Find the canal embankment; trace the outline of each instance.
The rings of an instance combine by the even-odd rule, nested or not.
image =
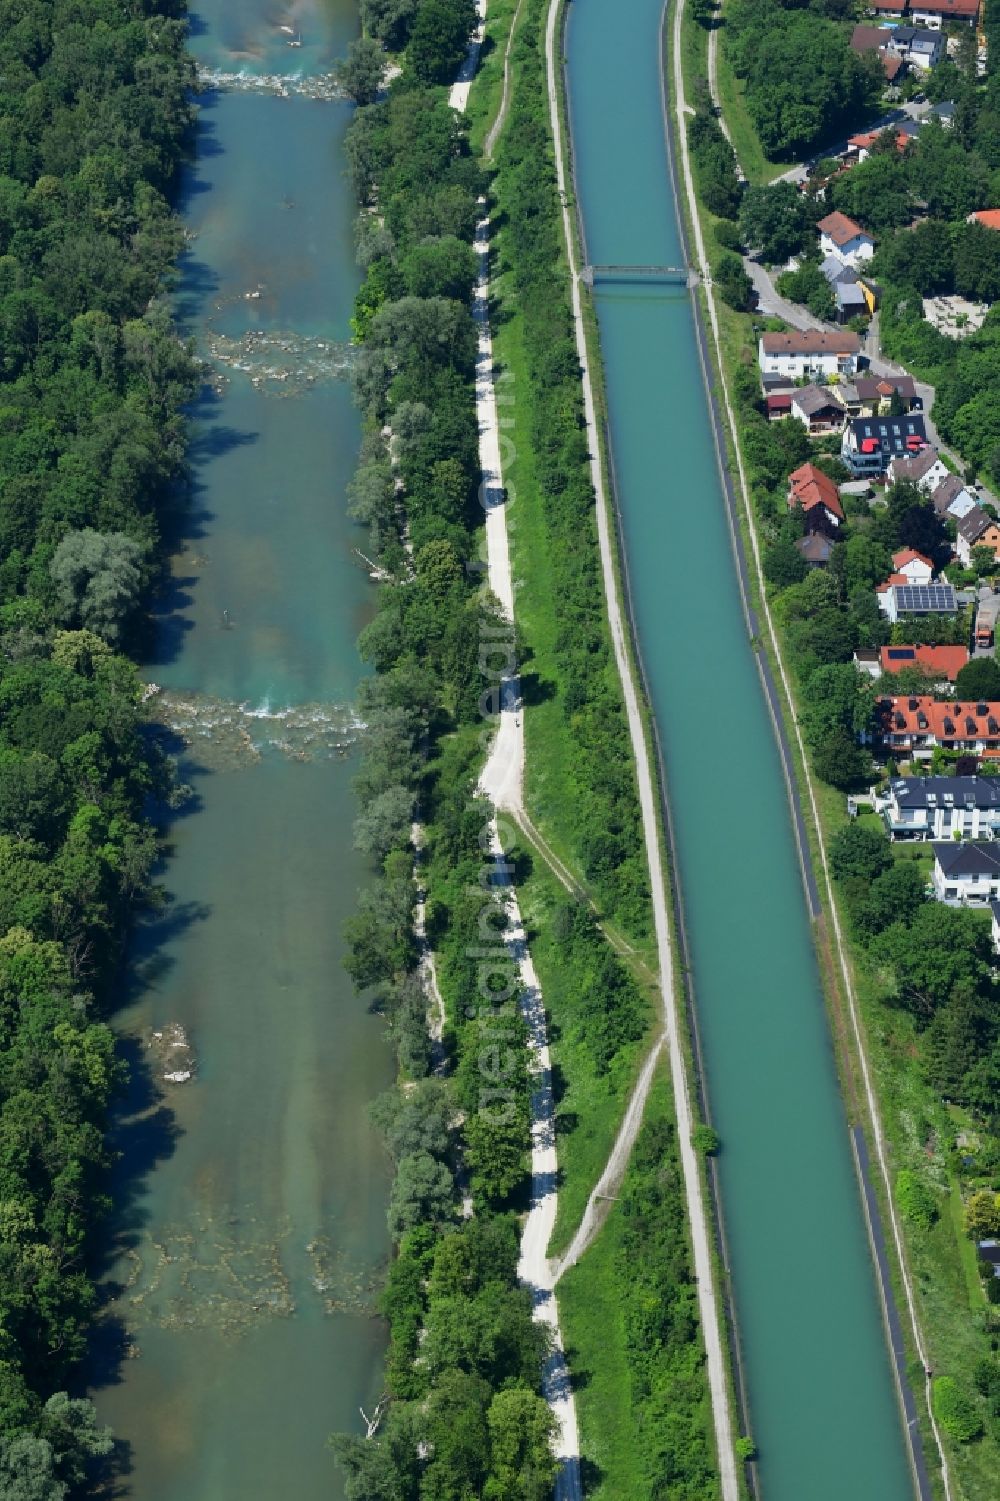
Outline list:
[[[738,709],[748,717],[741,747],[743,764],[752,745],[751,764],[761,764],[758,748],[769,744],[776,780],[768,783],[767,800],[774,810],[765,844],[755,844],[755,853],[768,849],[772,911],[764,914],[744,890],[737,908],[728,905],[726,912],[730,943],[734,938],[733,925],[739,930],[743,956],[750,962],[737,980],[734,972],[730,996],[744,999],[757,993],[765,974],[771,979],[771,999],[767,1009],[751,1006],[757,1035],[746,1030],[746,1019],[725,1006],[726,991],[715,989],[726,966],[706,944],[705,874],[703,854],[692,840],[690,815],[683,801],[677,811],[678,864],[685,896],[685,910],[691,942],[695,984],[708,1075],[713,1087],[713,1100],[723,1121],[736,1119],[745,1108],[745,1090],[728,1065],[726,1054],[736,1032],[746,1049],[744,1059],[759,1059],[768,1078],[771,1109],[762,1114],[759,1100],[756,1107],[758,1144],[762,1141],[761,1130],[768,1118],[774,1120],[796,1097],[792,1118],[826,1122],[821,1135],[811,1138],[831,1176],[825,1180],[828,1191],[835,1181],[835,1197],[854,1207],[837,1218],[837,1228],[846,1254],[840,1262],[839,1284],[828,1289],[851,1324],[856,1341],[855,1356],[862,1345],[870,1352],[862,1363],[863,1380],[870,1383],[870,1395],[882,1380],[879,1371],[885,1371],[885,1382],[878,1400],[862,1411],[856,1402],[848,1402],[852,1419],[867,1436],[863,1446],[866,1484],[873,1484],[873,1476],[881,1467],[883,1494],[899,1482],[888,1479],[899,1464],[892,1454],[898,1430],[892,1413],[891,1388],[874,1292],[844,1125],[837,1125],[838,1104],[832,1060],[822,1054],[829,1049],[818,981],[811,952],[799,861],[788,815],[787,788],[774,747],[774,729],[758,686],[754,690],[756,709],[740,690]],[[675,506],[670,512],[672,531],[667,533],[653,505],[650,476],[638,465],[632,452],[640,441],[637,412],[643,412],[647,430],[664,423],[664,411],[652,417],[652,403],[636,378],[628,379],[622,361],[627,348],[631,371],[638,363],[648,376],[657,369],[660,389],[667,391],[672,408],[684,407],[688,448],[695,445],[717,475],[718,457],[714,454],[710,428],[701,419],[707,442],[693,439],[699,421],[679,384],[662,342],[657,358],[624,293],[597,302],[604,346],[611,425],[628,541],[629,509],[638,494],[644,495],[644,554],[637,557],[633,546],[630,555],[633,566],[632,593],[640,619],[639,634],[646,654],[654,656],[654,670],[647,669],[654,699],[662,692],[664,680],[671,676],[684,684],[683,702],[690,723],[695,721],[704,696],[692,675],[664,661],[661,632],[641,626],[642,613],[650,614],[650,570],[645,561],[653,539],[662,536],[664,551],[656,554],[660,571],[681,597],[689,596],[670,561],[670,545],[694,545],[695,533]],[[761,1424],[767,1425],[769,1384],[788,1380],[799,1359],[788,1354],[783,1378],[774,1331],[781,1332],[781,1319],[765,1333],[761,1325],[762,1301],[741,1296],[741,1283],[753,1273],[758,1294],[762,1293],[774,1276],[759,1277],[760,1268],[748,1254],[755,1240],[772,1228],[767,1211],[780,1211],[780,1192],[764,1191],[758,1174],[744,1175],[742,1181],[735,1173],[736,1157],[751,1167],[756,1145],[745,1138],[737,1143],[722,1125],[723,1149],[719,1172],[730,1222],[736,1207],[737,1229],[731,1232],[734,1280],[741,1317],[757,1440],[761,1442]],[[640,203],[650,220],[657,220],[657,213],[648,214],[649,201],[656,191],[646,179],[647,164],[641,153],[637,162],[633,153],[633,170],[604,190],[603,213],[597,225],[607,244],[607,225],[625,226],[631,236],[627,253],[614,246],[592,250],[593,259],[608,263],[671,262],[675,259],[666,247],[649,254],[649,229],[637,223],[636,203]],[[596,120],[582,115],[577,137],[577,185],[586,199],[588,174],[580,169],[581,158],[589,153],[592,164],[626,160],[624,140],[630,128],[645,123],[641,108],[634,106],[622,113],[620,130],[608,128],[600,141],[595,138]],[[794,1035],[800,1045],[794,1050],[800,1076],[805,1068],[815,1088],[807,1103],[788,1078],[779,1081],[773,1074],[773,1064],[759,1053],[763,1036],[773,1031],[776,1011],[787,1028],[786,1046]],[[804,1435],[772,1432],[762,1447],[762,1468],[767,1486],[791,1472],[783,1466],[804,1465],[814,1489],[817,1480],[809,1471],[806,1447],[799,1441]],[[788,902],[789,920],[784,930],[783,947],[771,945],[771,958],[758,976],[750,959],[760,947],[760,932],[749,933],[739,908],[754,908],[758,928],[773,923],[774,907],[781,911]],[[691,749],[677,734],[668,714],[657,707],[657,715],[665,742],[665,758],[675,806],[679,763],[687,768]],[[606,90],[609,59],[618,43],[611,33],[596,23],[580,49],[587,57],[586,65],[596,66],[601,55]],[[733,637],[729,656],[745,662],[752,681],[757,682],[757,669],[753,662],[738,596],[732,602],[742,617],[737,638]],[[707,533],[716,537],[716,521],[723,529],[725,551],[731,548],[721,495],[717,518],[699,510],[700,533],[697,541],[704,547]],[[671,495],[691,476],[691,465],[683,458],[683,445],[679,453],[671,447]],[[829,1349],[843,1348],[844,1327],[831,1324],[829,1308],[820,1311],[823,1337],[830,1339]],[[601,7],[574,7],[570,35],[570,60],[572,73],[574,39],[580,35],[580,17],[598,15]],[[660,320],[662,332],[671,320],[668,312],[648,301],[642,310],[650,322]],[[662,111],[656,98],[656,126],[660,144],[657,153],[664,166],[663,180],[667,180],[664,152]],[[780,1291],[786,1303],[799,1300],[799,1290],[787,1276]],[[829,1385],[831,1370],[827,1360],[819,1376],[818,1387]],[[755,1213],[747,1198],[751,1180],[758,1196]],[[714,763],[717,758],[709,746],[701,746],[704,761]],[[788,828],[788,842],[774,840],[782,823]],[[727,1048],[723,1048],[719,1025],[725,1016]],[[697,362],[697,345],[692,327],[690,353]],[[729,1080],[728,1088],[720,1092],[718,1085],[720,1074]],[[815,1189],[804,1179],[806,1197],[813,1198]],[[730,673],[726,691],[732,708],[732,677]],[[661,17],[658,11],[655,17],[657,50]],[[793,1397],[781,1406],[786,1413],[796,1405]],[[748,823],[758,829],[761,819],[751,815]],[[813,1350],[809,1371],[814,1381],[815,1356]],[[891,1397],[886,1425],[885,1397]],[[799,906],[798,931],[792,915]],[[829,1205],[818,1216],[827,1222]],[[706,703],[703,718],[710,718],[711,709]],[[605,124],[611,118],[605,110],[600,117]],[[733,606],[725,605],[722,610],[728,617]],[[593,234],[584,201],[584,216]],[[615,384],[620,386],[616,411]],[[623,432],[628,434],[628,446],[622,443]],[[645,194],[636,188],[639,184],[649,189]],[[620,405],[627,390],[628,405]],[[785,1454],[775,1447],[781,1440]],[[692,887],[699,900],[692,902]],[[748,812],[745,798],[741,813]],[[859,1453],[852,1463],[862,1463]],[[636,55],[637,68],[644,66]],[[883,1416],[880,1433],[878,1414]],[[656,94],[661,85],[657,76]]]
[[[672,40],[668,45],[665,7],[664,48],[665,105],[672,98],[672,110],[665,110],[665,129],[676,144],[683,171],[683,199],[678,195],[683,235],[699,266],[702,282],[695,309],[702,369],[713,421],[742,597],[752,639],[761,643],[758,662],[780,750],[811,914],[830,927],[817,930],[817,948],[825,975],[847,1104],[862,1122],[852,1126],[852,1144],[889,1348],[917,1495],[925,1499],[933,1495],[921,1430],[930,1430],[946,1496],[951,1494],[948,1464],[933,1411],[930,1366],[917,1315],[901,1229],[893,1198],[887,1152],[848,949],[833,891],[823,825],[778,633],[768,604],[760,544],[729,387],[732,374],[723,340],[701,220],[701,212],[687,146],[683,33],[685,0],[674,0]],[[911,1382],[913,1350],[923,1368],[925,1408],[918,1413]],[[878,1174],[873,1178],[864,1131],[870,1134],[875,1150]],[[852,1036],[846,1037],[841,1024],[845,1002]],[[905,1336],[896,1301],[904,1306],[908,1327]],[[758,630],[761,618],[766,626],[766,638]],[[888,1243],[883,1221],[890,1227]]]

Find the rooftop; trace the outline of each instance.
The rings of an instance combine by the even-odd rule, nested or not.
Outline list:
[[[848,425],[848,433],[851,444],[862,454],[880,452],[884,455],[901,460],[914,455],[924,448],[927,442],[923,416],[911,413],[900,416],[878,416],[853,418]],[[931,463],[936,456],[935,450],[929,450],[932,456]]]
[[[932,842],[932,846],[937,864],[946,878],[981,876],[992,877],[1000,872],[1000,841],[982,842],[975,841],[963,842],[951,841],[947,843]]]
[[[1000,209],[986,209],[975,211],[970,215],[970,219],[988,228],[995,230],[1000,230]]]
[[[1000,778],[972,776],[935,776],[902,778],[891,781],[890,788],[894,800],[900,808],[923,809],[939,806],[956,806],[981,809],[1000,809]]]
[[[845,245],[860,235],[872,240],[872,236],[854,221],[839,211],[834,211],[819,221],[817,225],[818,230],[829,237],[835,245],[841,246]]]
[[[861,338],[851,331],[790,330],[785,332],[763,334],[761,340],[764,353],[772,355],[814,354],[857,355],[861,349]]]
[[[892,554],[892,561],[895,568],[900,571],[910,562],[917,560],[925,564],[933,570],[933,561],[912,548],[906,548]]]
[[[958,672],[970,660],[967,648],[959,646],[890,645],[879,648],[878,659],[883,673],[897,673],[908,667],[916,666],[953,682]]]
[[[813,463],[805,463],[789,475],[789,489],[788,502],[790,507],[800,506],[805,512],[817,505],[823,505],[839,518],[843,520],[844,514],[836,483]]]
[[[973,545],[989,528],[993,523],[992,519],[978,504],[957,520],[957,529],[959,534],[968,544]]]
[[[1000,701],[965,701],[939,700],[930,695],[884,697],[879,703],[883,733],[924,737],[932,736],[939,742],[970,740],[1000,744]]]
[[[820,387],[815,384],[810,384],[791,393],[791,402],[807,416],[812,416],[832,408],[846,416],[843,405],[836,394],[829,388]]]

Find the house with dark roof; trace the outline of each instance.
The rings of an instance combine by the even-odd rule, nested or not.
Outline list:
[[[832,376],[853,376],[861,350],[861,340],[856,333],[846,330],[789,330],[784,332],[762,334],[759,343],[759,364],[763,375],[778,375],[793,380]]]
[[[830,537],[821,532],[808,532],[802,537],[796,540],[795,547],[810,567],[820,567],[828,565],[833,552],[834,542]]]
[[[963,481],[956,475],[950,473],[931,491],[931,498],[936,512],[942,517],[949,516],[956,521],[978,506],[974,496],[966,487]]]
[[[874,797],[875,811],[881,815],[892,840],[947,840],[959,837],[975,840],[994,840],[1000,837],[1000,782],[995,777],[965,776],[907,777],[892,780],[884,795]]]
[[[894,458],[888,468],[889,479],[895,483],[906,481],[915,484],[926,494],[930,494],[950,473],[935,449],[929,445],[916,451],[904,453]]]
[[[986,547],[992,550],[995,558],[1000,558],[1000,525],[979,506],[975,505],[958,519],[955,549],[957,555],[966,568],[971,566],[973,549],[977,547]]]
[[[846,264],[856,268],[861,262],[871,259],[874,254],[875,244],[874,238],[857,223],[839,211],[834,211],[819,221],[817,226],[820,236],[820,250],[824,257],[835,255]]]
[[[855,25],[850,40],[851,50],[860,55],[871,53],[877,54],[882,65],[887,82],[893,83],[906,68],[906,58],[891,51],[887,45],[888,32],[884,29],[864,24]]]
[[[913,26],[896,26],[889,31],[887,45],[889,53],[919,69],[925,71],[936,65],[945,55],[945,39],[940,29],[930,29]]]
[[[859,376],[855,377],[853,384],[860,410],[854,415],[887,415],[894,398],[907,412],[922,409],[922,402],[917,392],[913,378],[909,376]]]
[[[832,388],[810,384],[804,387],[794,389],[790,394],[790,414],[803,424],[811,435],[819,435],[840,432],[847,417],[845,408]]]
[[[859,417],[850,420],[845,428],[841,446],[841,456],[855,478],[870,478],[882,475],[894,460],[915,456],[927,447],[927,439],[923,418],[920,414],[910,413],[900,416]]]
[[[1000,845],[997,841],[981,842],[950,842],[932,844],[934,859],[931,881],[937,899],[949,905],[966,905],[983,906],[1000,897]]]

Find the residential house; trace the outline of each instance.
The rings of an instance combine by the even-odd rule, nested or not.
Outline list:
[[[803,512],[806,531],[810,533],[824,533],[829,536],[835,536],[845,517],[836,483],[820,469],[811,463],[805,463],[789,475],[789,488],[787,498],[789,509],[799,509]]]
[[[935,583],[920,585],[910,584],[902,574],[894,574],[876,589],[876,599],[879,610],[894,624],[902,617],[947,616],[954,615],[958,608],[955,592],[951,585],[946,583]]]
[[[834,542],[830,537],[821,532],[808,532],[795,542],[795,546],[807,563],[812,567],[826,566],[829,562],[834,548]]]
[[[821,252],[824,257],[835,255],[847,265],[854,267],[873,257],[875,245],[874,238],[857,223],[838,211],[834,211],[819,221],[817,227],[819,231]]]
[[[958,23],[976,26],[979,18],[980,0],[909,0],[908,15],[914,24],[939,29],[945,24]]]
[[[1000,209],[985,209],[975,211],[968,215],[967,222],[979,224],[990,229],[1000,231]]]
[[[931,880],[937,899],[949,905],[985,905],[992,899],[1000,898],[1000,844],[993,841],[987,843],[979,842],[933,843],[934,861]]]
[[[950,128],[954,125],[955,111],[955,101],[942,101],[931,108],[923,118],[921,124],[937,121],[943,128]]]
[[[902,576],[905,582],[916,585],[926,585],[932,582],[935,570],[932,560],[911,548],[904,548],[891,555],[895,574]]]
[[[849,407],[856,402],[857,409],[851,415],[879,416],[887,415],[894,399],[904,407],[905,412],[922,409],[922,399],[918,396],[912,376],[888,377],[856,376],[852,386],[853,401],[848,399],[848,392],[842,387],[837,392]]]
[[[945,840],[957,837],[990,840],[1000,837],[1000,778],[975,776],[940,776],[899,778],[891,781],[885,794],[874,799],[875,810],[882,816],[891,840]]]
[[[950,473],[933,447],[926,446],[915,452],[903,453],[893,459],[888,468],[889,479],[894,483],[906,481],[915,484],[924,493],[930,495],[934,490]]]
[[[871,52],[878,53],[888,83],[895,82],[906,67],[905,56],[890,51],[887,45],[888,32],[884,29],[862,24],[855,26],[850,39],[851,50],[860,55]]]
[[[958,646],[904,645],[884,645],[876,650],[854,652],[855,667],[877,680],[886,674],[893,675],[909,667],[921,667],[926,673],[935,675],[938,687],[953,683],[959,671],[970,660],[967,648]]]
[[[972,552],[975,547],[987,547],[992,550],[996,559],[1000,561],[1000,525],[979,506],[975,506],[958,519],[955,549],[957,555],[965,567],[970,567],[972,562]]]
[[[841,431],[847,416],[846,409],[831,388],[810,384],[790,392],[790,414],[803,424],[812,436]]]
[[[861,163],[868,158],[874,145],[890,126],[855,134],[849,137],[845,157],[848,166]],[[895,127],[895,144],[898,152],[903,153],[919,133],[919,124],[909,120]]]
[[[949,474],[932,491],[931,498],[936,511],[942,517],[948,516],[957,521],[977,507],[977,500],[957,475]]]
[[[861,341],[858,335],[850,331],[790,331],[763,334],[759,343],[759,364],[764,375],[779,375],[792,380],[822,376],[853,376],[861,349]]]
[[[908,754],[919,759],[928,759],[936,746],[995,760],[1000,754],[1000,702],[938,700],[928,695],[885,697],[877,703],[875,741],[885,753],[891,755]]]
[[[863,417],[851,419],[846,425],[841,446],[841,455],[855,478],[872,478],[881,476],[895,460],[914,456],[928,446],[922,415],[909,413],[902,416]]]
[[[907,0],[871,0],[869,8],[876,16],[899,17],[905,14],[907,6]]]
[[[945,39],[940,29],[927,29],[911,26],[897,26],[888,31],[887,48],[890,54],[921,70],[929,70],[945,57]]]

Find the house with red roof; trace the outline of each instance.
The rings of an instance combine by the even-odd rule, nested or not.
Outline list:
[[[874,238],[857,223],[839,211],[834,211],[819,221],[817,227],[820,234],[820,249],[823,257],[834,255],[847,265],[857,268],[860,262],[871,259],[874,254],[875,244]]]
[[[938,700],[929,695],[883,697],[876,705],[875,740],[888,754],[904,752],[926,759],[936,747],[994,759],[1000,757],[1000,702]]]
[[[891,581],[913,584],[930,584],[934,575],[934,566],[931,560],[911,548],[905,548],[893,554],[892,559],[894,572]]]
[[[969,652],[966,647],[949,645],[942,646],[909,644],[885,645],[876,650],[855,652],[854,659],[856,667],[876,680],[886,675],[893,676],[906,668],[917,667],[934,678],[939,687],[955,681],[958,673],[969,660]]]
[[[974,211],[968,215],[967,223],[976,223],[993,230],[1000,231],[1000,209],[985,209]]]
[[[805,463],[789,475],[789,487],[787,499],[789,509],[802,511],[807,532],[821,532],[834,537],[845,517],[836,483],[813,463]]]

